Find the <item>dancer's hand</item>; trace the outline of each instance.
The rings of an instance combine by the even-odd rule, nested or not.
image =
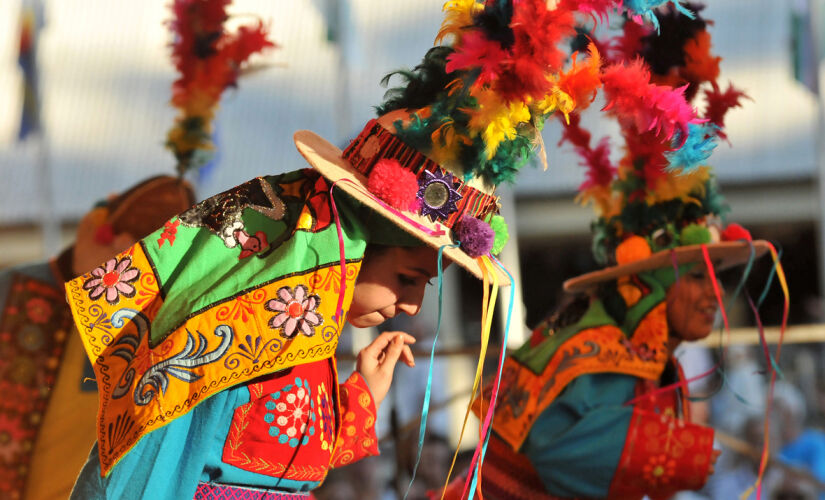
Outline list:
[[[409,344],[415,343],[415,338],[406,333],[398,331],[392,332],[385,332],[380,335],[368,346],[360,351],[357,358],[356,369],[364,378],[371,392],[377,408],[381,404],[388,391],[391,384],[394,370],[399,358],[403,358],[404,363],[411,367],[416,366]]]
[[[708,476],[712,475],[715,471],[715,464],[718,458],[721,453],[721,450],[715,449],[713,449],[711,454],[709,470],[708,471]]]

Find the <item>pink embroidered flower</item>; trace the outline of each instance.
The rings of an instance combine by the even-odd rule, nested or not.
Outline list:
[[[40,297],[32,297],[26,304],[26,310],[28,317],[32,322],[42,324],[47,322],[52,312],[52,306],[48,301]]]
[[[138,269],[131,267],[132,262],[130,257],[124,257],[119,261],[115,258],[111,259],[101,266],[96,268],[91,272],[91,276],[83,285],[83,289],[90,290],[89,298],[95,300],[105,295],[106,302],[113,305],[118,303],[121,295],[132,298],[136,292],[135,288],[131,283],[138,279],[140,273]]]
[[[298,284],[293,290],[288,286],[281,287],[277,292],[277,297],[266,302],[265,309],[277,313],[269,322],[269,326],[274,329],[281,328],[283,337],[293,338],[299,331],[307,336],[314,336],[315,328],[323,322],[323,317],[316,310],[320,303],[320,297],[314,294],[310,295],[306,286]]]

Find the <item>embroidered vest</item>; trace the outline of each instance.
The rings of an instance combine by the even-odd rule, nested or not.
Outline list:
[[[495,413],[493,427],[497,434],[515,450],[519,450],[535,420],[555,399],[572,380],[581,375],[595,373],[619,373],[654,381],[660,377],[668,357],[667,346],[668,333],[665,302],[661,301],[646,312],[641,318],[631,336],[627,336],[606,313],[600,302],[594,301],[585,316],[575,324],[550,333],[540,344],[533,346],[528,342],[505,360]],[[483,393],[472,405],[478,415],[481,408],[487,409],[491,388],[489,383]],[[534,335],[546,335],[546,325],[540,325]]]
[[[328,183],[310,169],[272,177],[258,178],[206,200],[167,222],[164,227],[84,276],[67,283],[67,294],[79,332],[96,374],[100,395],[97,435],[103,476],[142,436],[172,421],[215,393],[266,374],[305,363],[332,357],[345,316],[336,316],[339,294],[343,292],[343,310],[348,309],[366,242],[363,230],[349,206],[337,199],[342,222],[345,269],[339,263],[339,238],[331,217]]]

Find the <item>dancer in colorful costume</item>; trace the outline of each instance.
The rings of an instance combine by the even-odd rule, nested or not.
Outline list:
[[[70,303],[100,388],[99,439],[75,487],[72,498],[226,498],[249,494],[261,498],[303,498],[323,480],[328,470],[377,453],[374,412],[388,389],[396,360],[413,361],[406,345],[414,339],[400,332],[385,332],[360,354],[356,373],[339,385],[334,354],[345,321],[359,327],[376,325],[400,312],[417,313],[426,282],[451,260],[496,288],[508,279],[492,258],[506,243],[506,225],[498,214],[495,185],[510,180],[540,145],[539,127],[557,110],[566,116],[589,103],[597,86],[598,54],[564,71],[564,51],[557,46],[574,34],[572,2],[550,9],[544,0],[447,3],[447,18],[440,36],[453,43],[432,48],[415,71],[402,72],[407,85],[389,91],[379,119],[371,121],[343,152],[308,130],[295,133],[295,145],[313,168],[258,178],[213,197],[180,214],[141,242],[67,285]],[[188,30],[196,39],[193,47],[210,47],[210,30]],[[188,12],[190,7],[227,3],[178,0],[175,11]],[[472,32],[464,29],[468,22],[485,22]]]
[[[159,176],[147,180],[95,208],[85,215],[79,224],[74,244],[47,262],[19,266],[0,273],[0,330],[3,340],[0,344],[0,438],[4,452],[0,456],[0,468],[6,474],[0,484],[0,497],[14,499],[62,499],[67,497],[95,438],[95,416],[97,408],[97,392],[79,337],[74,328],[63,284],[95,266],[100,260],[129,246],[174,214],[192,205],[195,197],[188,185],[173,177]]]
[[[656,14],[661,32],[626,21],[622,37],[605,46],[606,64],[601,71],[607,114],[617,118],[627,148],[617,169],[610,163],[607,137],[592,148],[589,132],[580,126],[578,116],[571,117],[562,139],[574,145],[588,171],[578,199],[593,204],[598,216],[594,224],[593,254],[604,269],[568,280],[564,289],[575,296],[534,330],[530,339],[508,357],[502,374],[487,457],[482,464],[478,485],[485,499],[666,499],[681,490],[699,489],[705,482],[719,452],[713,450],[713,429],[690,423],[687,386],[672,352],[680,342],[703,339],[710,334],[722,295],[714,271],[749,262],[768,251],[767,241],[752,241],[748,232],[736,224],[724,226],[720,218],[726,209],[706,161],[718,137],[722,137],[723,115],[743,94],[732,87],[723,94],[716,84],[719,58],[710,55],[710,39],[697,6],[688,4],[691,17],[672,9]],[[705,83],[707,106],[704,121],[694,119],[683,98],[671,114],[661,112],[679,95],[695,96]],[[449,500],[474,496],[463,476],[450,484],[443,494]],[[489,385],[475,411],[484,412],[492,390]]]

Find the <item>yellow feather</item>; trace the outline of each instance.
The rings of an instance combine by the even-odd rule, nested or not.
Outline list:
[[[513,103],[508,106],[502,106],[497,110],[498,112],[488,124],[485,128],[482,134],[485,144],[485,149],[488,160],[492,159],[500,143],[505,140],[511,140],[515,138],[517,134],[517,125],[524,123],[529,122],[530,118],[529,108],[522,102]]]
[[[673,172],[657,180],[656,188],[649,195],[648,203],[655,203],[675,199],[681,199],[688,202],[700,203],[694,196],[704,196],[705,184],[710,176],[710,171],[708,166],[702,166],[691,172],[687,173]]]
[[[453,43],[455,44],[461,37],[462,31],[473,24],[473,14],[483,9],[484,6],[475,0],[448,0],[444,5],[442,9],[445,13],[445,18],[439,31],[435,39],[435,44],[438,45],[446,38],[450,36],[454,37]]]

